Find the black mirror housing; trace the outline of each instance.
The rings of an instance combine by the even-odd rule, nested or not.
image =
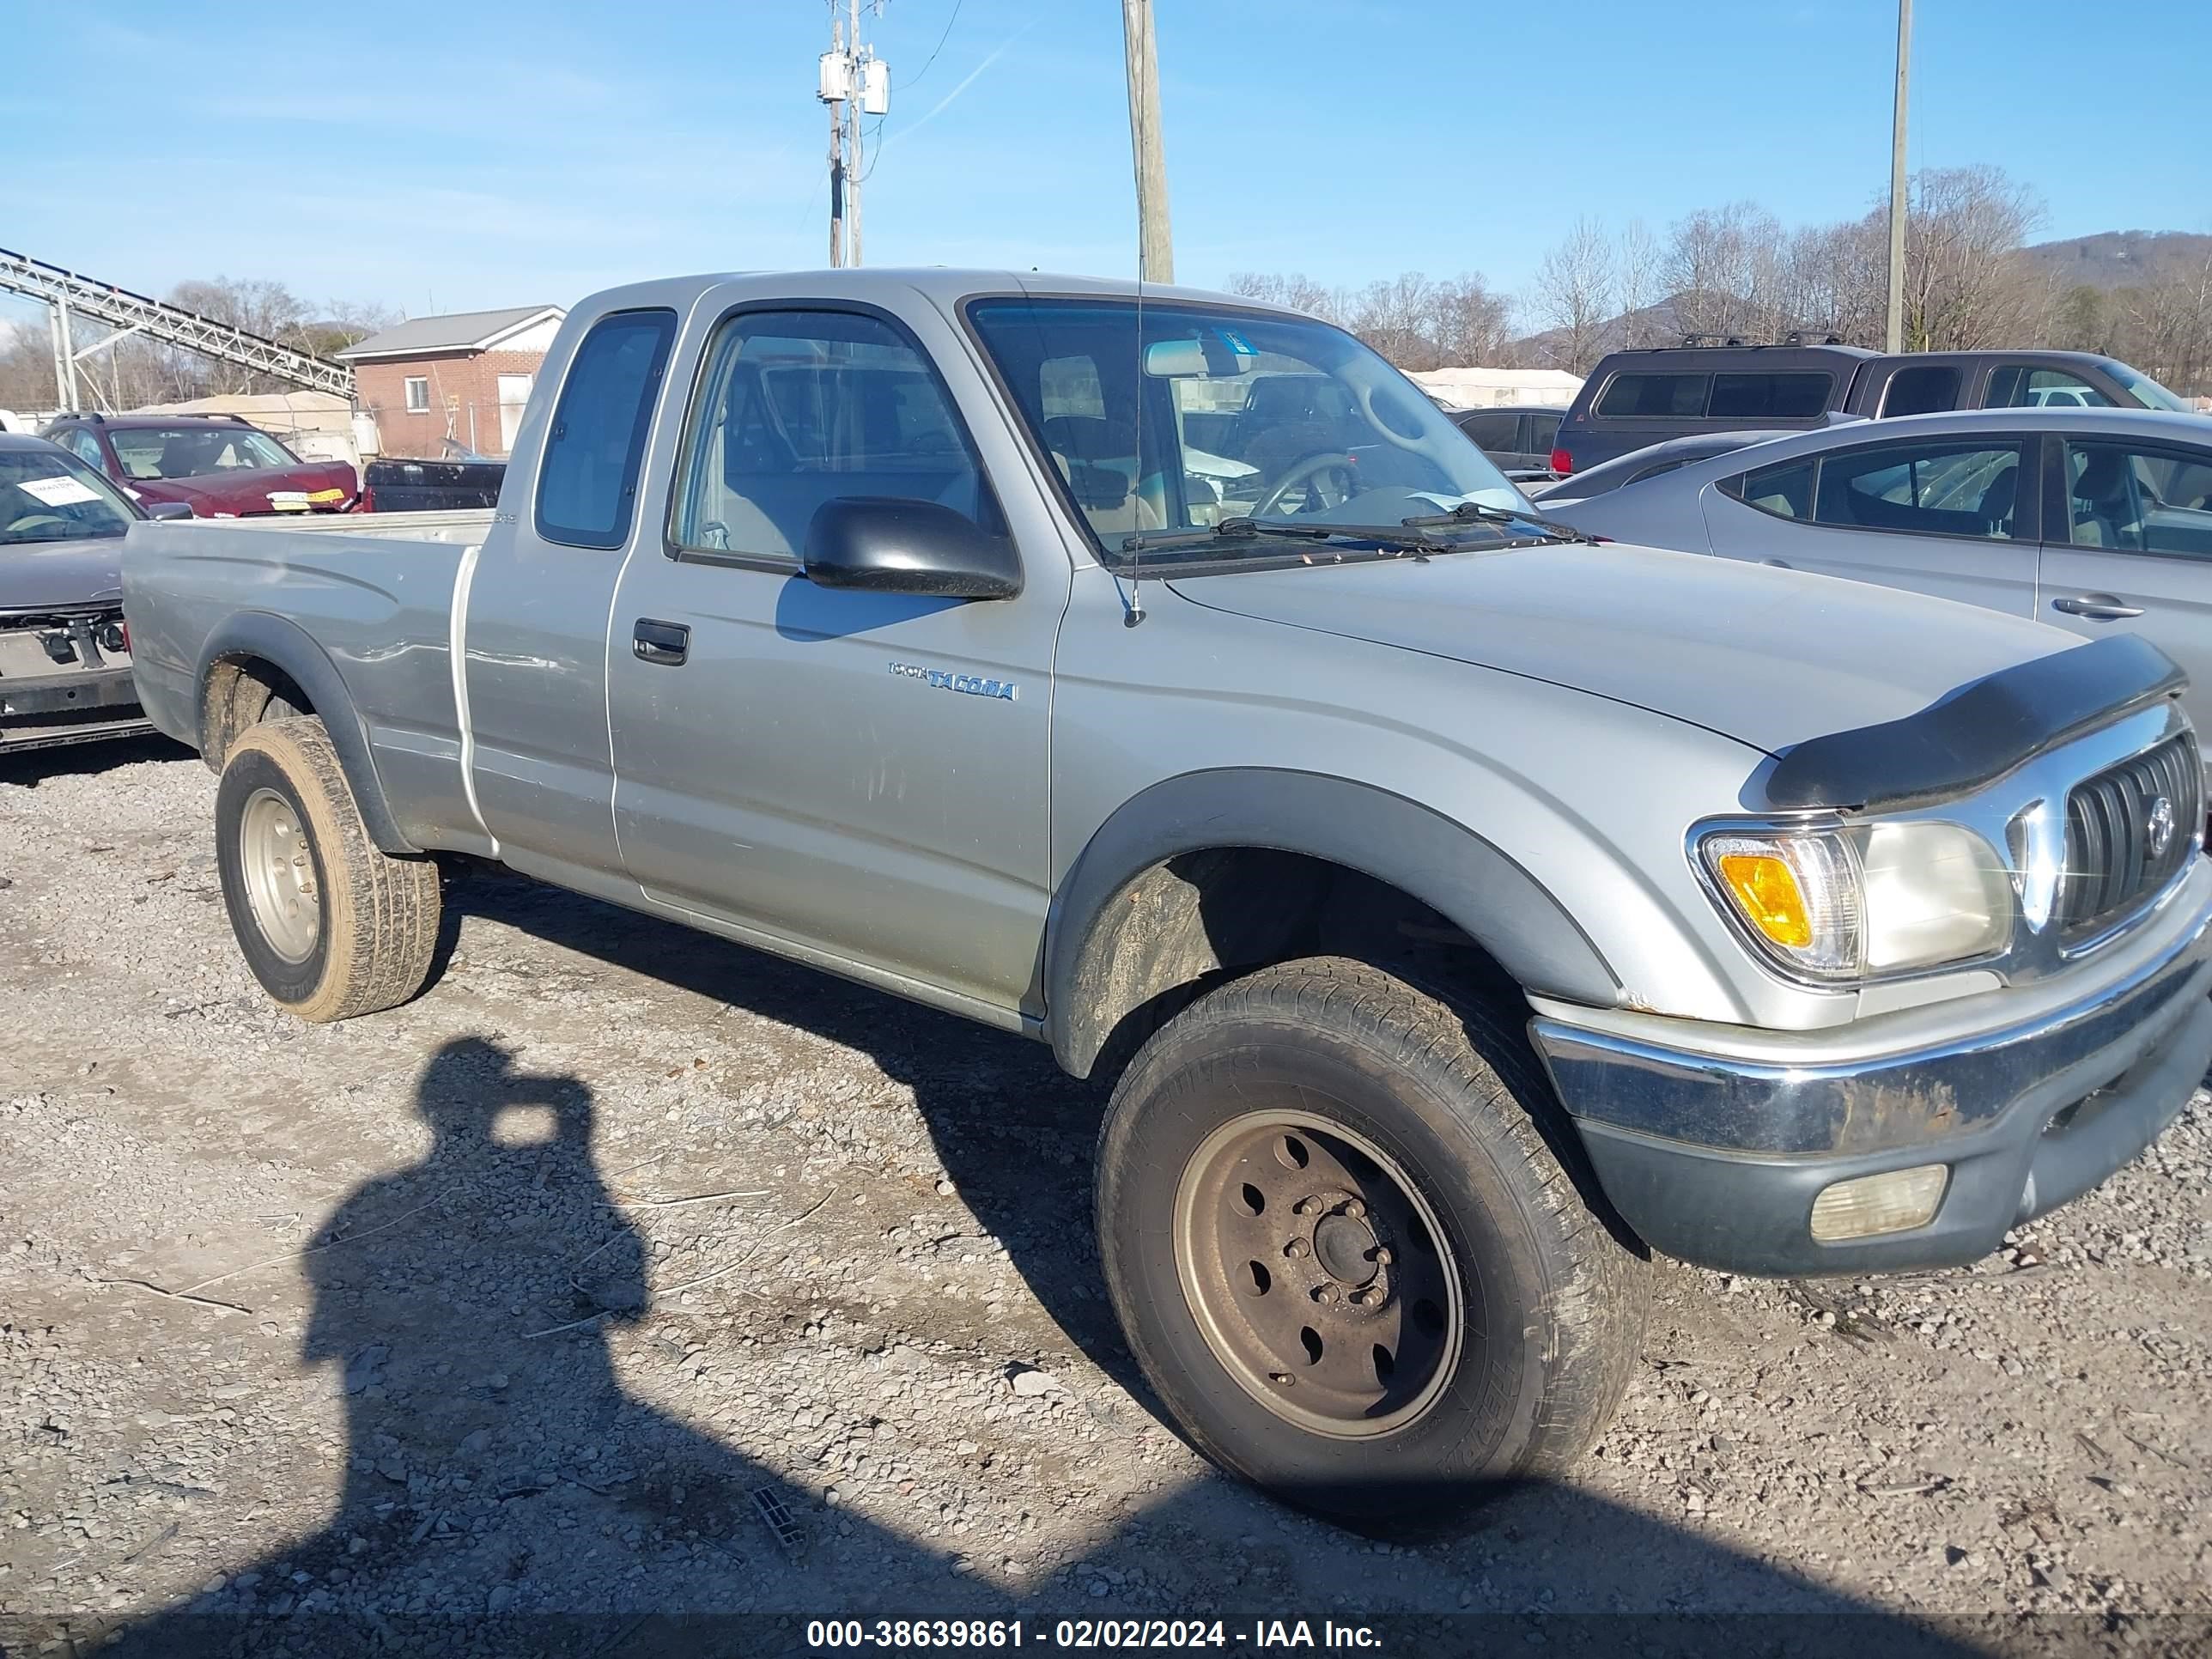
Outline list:
[[[831,499],[816,510],[806,531],[802,565],[805,578],[821,586],[963,599],[1003,599],[1018,596],[1023,584],[1019,558],[1010,538],[988,534],[968,516],[935,501],[873,495]]]
[[[190,505],[181,501],[153,501],[143,504],[143,509],[149,519],[155,520],[174,520],[191,519],[195,516]]]

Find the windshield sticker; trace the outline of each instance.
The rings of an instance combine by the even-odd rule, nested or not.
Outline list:
[[[46,478],[21,481],[18,487],[47,506],[57,507],[98,502],[100,498],[97,493],[73,477],[60,475]]]
[[[1247,338],[1237,331],[1227,328],[1218,328],[1215,331],[1233,354],[1245,357],[1256,357],[1258,353]]]

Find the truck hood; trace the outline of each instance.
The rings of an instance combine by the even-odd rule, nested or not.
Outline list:
[[[1790,570],[1614,544],[1534,548],[1172,579],[1168,585],[1186,599],[1226,612],[1425,653],[1558,684],[1692,723],[1775,754],[1814,737],[1905,717],[1982,676],[2081,643],[2045,625],[1909,592]]]
[[[120,558],[125,538],[119,537],[0,545],[0,617],[9,613],[82,606],[100,600],[119,606],[121,597]]]

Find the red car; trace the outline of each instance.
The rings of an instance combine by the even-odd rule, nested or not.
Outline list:
[[[90,414],[64,416],[46,427],[40,435],[70,450],[145,504],[181,501],[198,518],[242,517],[292,513],[343,512],[351,508],[361,489],[356,472],[349,463],[304,461],[272,436],[234,416],[106,416]]]

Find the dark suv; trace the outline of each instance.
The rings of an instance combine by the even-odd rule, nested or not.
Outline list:
[[[2112,407],[2186,411],[2189,406],[2159,383],[2124,363],[2090,353],[2039,350],[1883,354],[1847,345],[1795,340],[1782,344],[1705,343],[1610,353],[1596,365],[1561,424],[1551,464],[1561,474],[1595,465],[1670,438],[1741,428],[1805,429],[1838,421],[1990,407]]]
[[[350,463],[302,460],[276,439],[235,416],[79,414],[60,416],[40,434],[70,451],[143,502],[182,502],[198,517],[234,517],[349,510],[359,494],[359,478]]]

